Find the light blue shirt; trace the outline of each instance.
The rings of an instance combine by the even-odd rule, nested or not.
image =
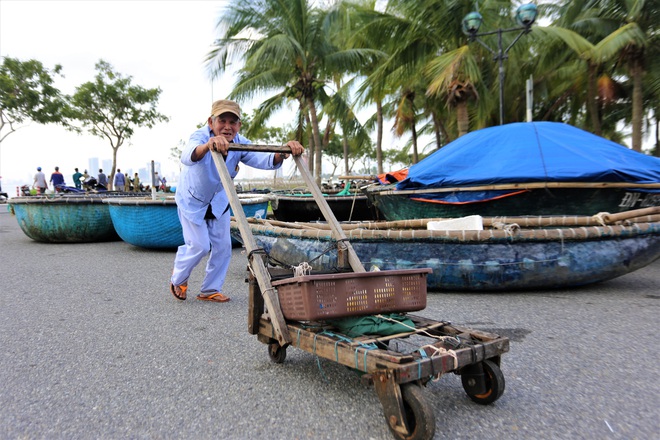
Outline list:
[[[115,175],[114,182],[115,186],[125,186],[125,175],[120,172]]]
[[[197,224],[203,224],[206,211],[209,204],[212,208],[212,212],[218,217],[223,214],[229,203],[227,195],[223,187],[211,153],[207,153],[199,162],[193,162],[191,158],[194,150],[197,146],[204,144],[211,138],[211,128],[207,125],[192,134],[188,143],[182,152],[181,161],[183,165],[180,175],[175,196],[176,203],[181,213],[190,221]],[[225,162],[232,179],[237,175],[239,161],[254,168],[269,170],[280,168],[282,163],[273,166],[274,154],[240,151],[229,151]],[[250,144],[249,140],[238,134],[231,142],[242,144]]]

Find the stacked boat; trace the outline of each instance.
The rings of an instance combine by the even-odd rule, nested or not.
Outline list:
[[[614,213],[660,205],[660,158],[638,153],[616,143],[563,123],[547,122],[530,122],[509,124],[471,132],[457,139],[411,167],[406,178],[396,183],[376,184],[366,189],[367,195],[386,220],[440,217],[451,218],[473,215],[489,216],[588,215],[600,212]]]

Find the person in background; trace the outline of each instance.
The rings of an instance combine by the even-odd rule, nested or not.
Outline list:
[[[230,232],[230,213],[229,200],[221,182],[211,151],[220,152],[225,156],[225,162],[232,178],[236,177],[239,161],[254,168],[265,169],[278,169],[289,155],[285,153],[278,154],[228,150],[230,143],[250,144],[249,140],[238,134],[241,124],[241,110],[236,102],[228,100],[220,100],[213,103],[207,126],[199,129],[192,134],[181,156],[182,168],[175,197],[179,219],[181,223],[185,244],[179,247],[175,256],[174,267],[170,281],[170,291],[175,298],[183,300],[187,299],[188,280],[193,270],[205,256],[209,255],[204,278],[201,285],[201,293],[197,297],[200,301],[225,302],[231,300],[222,291],[232,252]],[[294,155],[302,155],[305,149],[298,141],[289,141],[287,145]]]
[[[34,177],[34,181],[33,186],[37,189],[39,194],[44,194],[48,187],[45,174],[42,172],[42,168],[41,167],[37,167],[37,172]]]
[[[153,183],[156,190],[157,191],[159,191],[161,187],[161,179],[158,172],[156,170],[153,175]]]
[[[125,181],[125,191],[131,191],[132,189],[131,184],[131,180],[128,174],[129,173],[124,173]]]
[[[52,184],[56,192],[60,192],[64,189],[61,188],[65,185],[64,177],[60,171],[59,172],[59,167],[55,166],[55,171],[51,174],[50,181]]]
[[[108,187],[108,180],[106,174],[102,172],[104,171],[101,169],[99,169],[99,172],[97,180],[97,184],[107,189]]]
[[[75,168],[75,172],[72,177],[73,179],[74,184],[76,189],[82,189],[82,184],[81,179],[83,176],[83,174],[79,172],[78,168]]]
[[[140,192],[141,190],[141,185],[138,173],[137,172],[134,174],[133,183],[133,191],[136,192]]]
[[[120,169],[117,169],[117,171],[114,178],[114,190],[123,192],[125,189],[125,178],[124,174],[122,174]]]

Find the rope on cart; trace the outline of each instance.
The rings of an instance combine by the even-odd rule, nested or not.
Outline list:
[[[350,345],[354,340],[345,336],[338,334],[325,330],[315,335],[314,340],[314,352],[316,348],[316,336],[320,334],[326,336],[337,339],[336,340],[334,345],[335,349],[335,361],[339,363],[338,354],[338,345],[340,342],[344,342]],[[359,371],[359,360],[358,356],[360,347],[364,349],[364,359],[363,357],[364,372],[367,372],[367,357],[368,351],[379,348],[375,343],[369,343],[367,344],[359,342],[354,351],[355,355],[355,369]]]
[[[331,245],[330,245],[323,251],[318,255],[316,257],[309,261],[309,263],[311,263],[318,259],[336,247],[335,245],[340,242],[348,242],[349,240],[348,238],[344,238],[342,239],[334,240]]]
[[[437,347],[431,344],[429,344],[418,348],[420,349],[416,350],[420,352],[422,359],[428,359],[425,349],[430,348],[433,352],[430,357],[448,355],[452,357],[454,362],[454,369],[458,369],[458,358],[456,353],[453,349],[448,350],[443,347]],[[391,318],[378,314],[376,316],[382,319],[394,322],[410,329],[414,331],[425,335],[431,338],[437,339],[444,342],[446,341],[453,344],[457,341],[459,345],[461,342],[459,338],[452,336],[443,336],[433,335],[424,330],[419,331],[416,327],[408,325],[404,322],[395,320]],[[434,369],[433,362],[431,362],[432,376],[435,381],[439,380],[443,373],[442,372],[435,374]],[[421,377],[421,359],[416,359],[418,366],[418,377]]]
[[[320,372],[323,379],[326,383],[329,382],[329,381],[324,372],[320,363],[320,359],[318,355],[316,355],[316,340],[319,333],[315,333],[314,336],[313,350],[312,355],[316,356],[317,366]]]
[[[311,272],[312,268],[313,267],[307,263],[309,262],[303,262],[296,266],[292,266],[294,272],[294,276],[297,277],[301,277],[305,275],[309,275]]]
[[[443,341],[451,342],[453,346],[456,341],[460,344],[461,342],[459,338],[452,336],[445,336],[433,335],[429,333],[425,330],[419,330],[415,327],[409,325],[402,321],[399,321],[389,317],[380,314],[374,316],[404,326],[419,334],[424,334],[429,337]]]
[[[336,248],[336,244],[340,242],[348,242],[349,238],[342,238],[344,239],[333,240],[331,244],[324,250],[311,260],[303,262],[296,266],[279,260],[269,255],[264,248],[256,248],[249,252],[247,256],[248,260],[251,261],[252,256],[258,254],[266,256],[267,263],[274,263],[274,265],[293,270],[294,274],[296,277],[310,274],[312,269],[311,263],[315,261],[332,250]]]
[[[436,355],[443,355],[448,354],[453,358],[454,362],[454,369],[458,369],[458,360],[456,352],[453,350],[448,350],[443,347],[436,347],[430,344],[419,348],[424,354],[427,347],[434,351],[430,358]]]
[[[264,248],[256,248],[248,253],[247,257],[250,262],[252,257],[252,256],[256,254],[264,255],[266,258],[266,263],[267,265],[274,261],[274,265],[278,265],[285,268],[290,269],[294,269],[294,266],[290,265],[287,263],[278,260],[267,253]],[[249,268],[252,273],[251,266]]]
[[[268,259],[269,255],[266,252],[264,248],[256,248],[249,252],[247,256],[248,260],[251,260],[252,256],[256,254],[260,254],[265,255]]]

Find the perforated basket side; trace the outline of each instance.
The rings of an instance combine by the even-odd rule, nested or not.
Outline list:
[[[320,320],[354,316],[370,315],[387,312],[403,312],[423,310],[426,306],[426,273],[389,273],[385,272],[376,276],[372,274],[351,274],[354,276],[332,276],[325,279],[315,276],[311,276],[275,282],[283,314],[287,319],[298,320]]]
[[[307,291],[307,284],[293,283],[280,286],[277,289],[280,304],[283,314],[287,319],[300,320],[305,320],[309,306]]]
[[[405,275],[401,276],[401,292],[400,301],[402,306],[408,308],[411,310],[421,310],[426,307],[427,287],[426,274],[414,274],[410,275]]]

